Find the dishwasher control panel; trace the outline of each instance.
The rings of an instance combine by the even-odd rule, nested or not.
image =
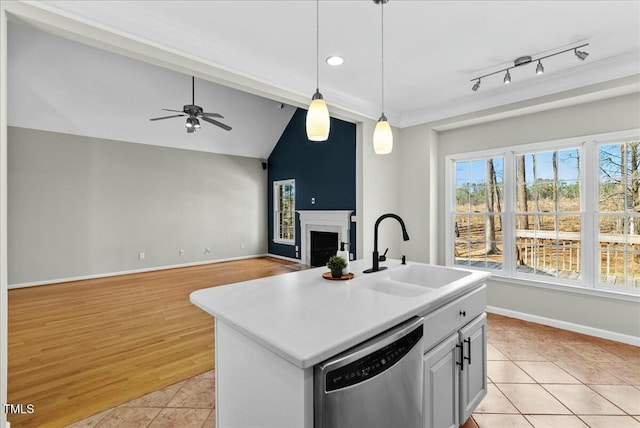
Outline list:
[[[388,369],[399,361],[419,342],[423,335],[423,326],[421,325],[411,332],[392,343],[374,352],[348,364],[326,373],[325,384],[325,391],[329,392],[341,389],[357,384],[375,376]]]

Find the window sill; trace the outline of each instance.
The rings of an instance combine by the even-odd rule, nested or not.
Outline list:
[[[295,240],[283,240],[273,239],[273,243],[277,244],[293,246],[295,245]]]

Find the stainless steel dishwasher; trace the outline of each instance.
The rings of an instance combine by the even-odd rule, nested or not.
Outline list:
[[[422,427],[423,391],[423,318],[415,317],[316,366],[314,370],[314,414],[315,428],[415,428]]]

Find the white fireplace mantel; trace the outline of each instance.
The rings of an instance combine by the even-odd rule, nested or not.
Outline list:
[[[310,237],[312,231],[329,232],[338,233],[338,242],[350,242],[350,232],[351,216],[352,210],[297,210],[300,220],[301,242],[301,261],[305,264],[310,265],[311,240]]]

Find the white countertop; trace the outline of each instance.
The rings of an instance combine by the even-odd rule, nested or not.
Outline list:
[[[491,275],[486,272],[467,270],[472,273],[463,279],[416,297],[402,297],[362,288],[362,284],[381,278],[390,272],[418,263],[408,262],[405,267],[397,260],[389,260],[380,264],[390,269],[365,275],[362,270],[370,268],[371,260],[350,261],[351,271],[356,277],[348,281],[334,281],[323,279],[321,274],[328,271],[323,267],[195,291],[190,296],[191,302],[221,321],[226,323],[298,367],[305,369],[318,363],[386,330],[415,315],[422,315],[481,285]]]

